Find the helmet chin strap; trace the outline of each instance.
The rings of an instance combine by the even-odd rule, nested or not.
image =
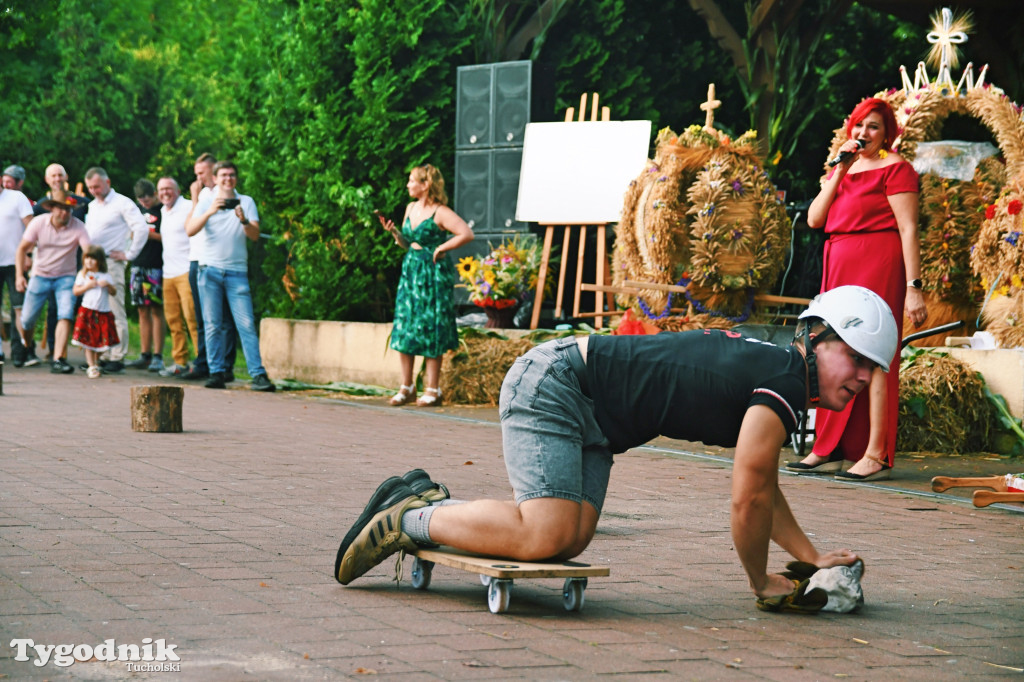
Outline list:
[[[803,344],[805,352],[805,360],[808,371],[808,384],[809,400],[812,405],[817,405],[820,401],[820,396],[818,376],[814,347],[822,341],[835,334],[834,330],[830,326],[826,325],[824,329],[812,339],[809,326],[805,328],[802,334]]]

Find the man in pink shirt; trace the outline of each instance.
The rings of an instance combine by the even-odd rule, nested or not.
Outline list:
[[[37,216],[30,221],[18,246],[16,262],[16,289],[25,294],[22,312],[22,324],[26,338],[31,338],[35,323],[51,291],[56,295],[58,320],[51,369],[52,373],[71,374],[74,368],[66,361],[67,346],[75,313],[73,287],[77,269],[76,256],[78,248],[87,249],[90,244],[84,223],[70,214],[74,206],[68,197],[55,192],[53,197],[41,203],[50,213]],[[32,267],[32,277],[26,281],[24,269],[25,257],[34,246],[36,254]]]

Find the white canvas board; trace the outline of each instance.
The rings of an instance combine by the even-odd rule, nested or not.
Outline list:
[[[516,213],[516,220],[546,224],[597,224],[618,222],[628,184],[644,170],[648,156],[652,123],[648,121],[608,121],[610,122],[529,123],[526,127]]]

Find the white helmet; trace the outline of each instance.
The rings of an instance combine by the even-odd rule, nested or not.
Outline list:
[[[895,320],[890,309],[884,300],[871,290],[860,286],[846,285],[827,291],[815,297],[804,312],[799,315],[799,319],[820,318],[845,342],[857,352],[878,364],[885,372],[889,371],[891,361],[895,355],[898,344],[898,332]]]

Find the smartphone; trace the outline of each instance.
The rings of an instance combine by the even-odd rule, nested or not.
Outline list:
[[[236,198],[228,198],[223,200],[222,209],[233,209],[240,205],[240,199]]]

